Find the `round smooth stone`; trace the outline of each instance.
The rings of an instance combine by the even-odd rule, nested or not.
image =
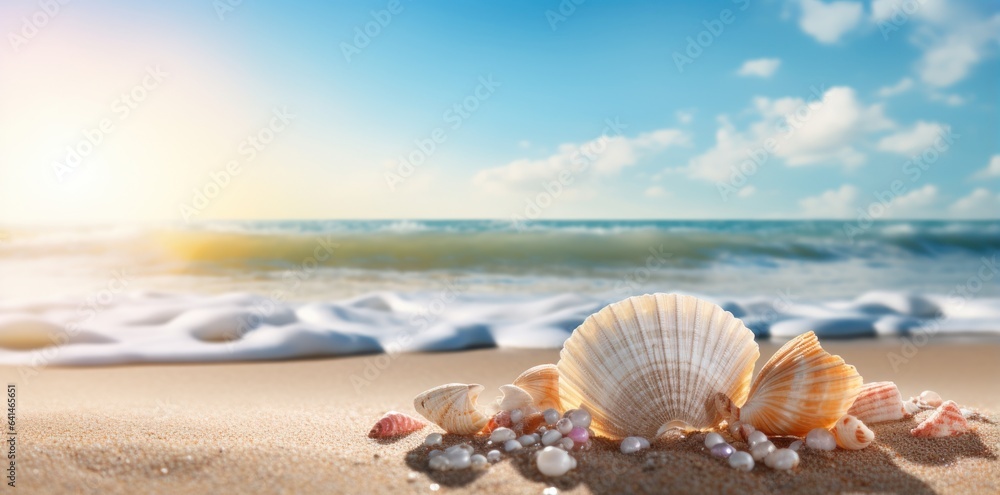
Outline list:
[[[555,445],[563,449],[568,451],[573,449],[575,445],[572,439],[567,437],[564,437]]]
[[[772,469],[781,470],[790,470],[796,467],[799,463],[799,456],[797,452],[789,449],[779,449],[767,455],[765,459],[765,464]]]
[[[798,452],[804,444],[805,443],[801,440],[796,440],[790,444],[788,448],[791,450]]]
[[[550,446],[556,443],[563,438],[559,431],[555,430],[548,430],[542,435],[541,442],[543,446]]]
[[[492,450],[487,453],[486,458],[489,462],[497,462],[501,459],[502,453],[498,450]]]
[[[757,431],[753,431],[748,435],[747,440],[748,444],[751,449],[756,445],[762,442],[768,441],[767,436],[763,432]]]
[[[520,423],[524,416],[524,412],[519,409],[515,409],[510,412],[510,419],[513,424]]]
[[[509,440],[504,443],[504,451],[509,452],[514,451],[523,448],[522,444],[516,440]]]
[[[546,424],[551,426],[556,424],[560,420],[560,416],[559,412],[555,409],[550,408],[546,410],[541,414],[543,414],[543,418]]]
[[[563,418],[558,420],[555,426],[556,426],[557,431],[563,435],[568,435],[574,426],[571,420],[567,418]]]
[[[568,438],[572,439],[575,445],[582,445],[586,443],[589,439],[589,434],[587,430],[583,427],[578,426],[574,426],[567,436]]]
[[[717,444],[726,442],[725,440],[719,433],[711,432],[706,435],[705,441],[704,439],[704,444],[706,448],[710,448]]]
[[[542,449],[536,456],[536,463],[540,473],[546,476],[561,476],[574,467],[575,463],[573,458],[564,450],[549,446]]]
[[[631,454],[639,451],[642,449],[642,445],[638,438],[639,437],[627,437],[622,440],[620,445],[620,449],[621,453],[626,454]]]
[[[458,449],[454,451],[446,454],[450,467],[450,469],[465,469],[470,467],[471,463],[471,457],[468,451],[462,449]]]
[[[447,456],[441,455],[430,459],[428,465],[431,470],[442,471],[447,470],[450,466],[450,462]]]
[[[638,438],[640,442],[642,447],[640,448],[645,449],[651,448],[650,447],[650,441],[643,437],[635,437]]]
[[[575,427],[580,427],[585,429],[590,427],[592,420],[591,414],[584,409],[575,409],[567,416],[571,421]]]
[[[490,440],[497,443],[500,443],[515,439],[517,434],[509,428],[500,427],[497,428],[491,433]]]
[[[731,456],[735,451],[733,447],[727,443],[723,442],[712,446],[710,450],[712,455],[716,457],[723,458],[727,458]]]
[[[445,453],[444,451],[435,449],[436,450],[431,450],[428,454],[428,459],[436,457]]]
[[[828,430],[821,428],[817,428],[810,431],[805,438],[805,445],[811,449],[816,450],[832,451],[837,448],[835,436]]]
[[[517,440],[522,446],[527,447],[535,444],[537,441],[534,435],[524,435],[517,439]]]
[[[441,445],[443,441],[443,436],[439,433],[430,433],[426,438],[424,444],[426,446],[434,446]]]
[[[476,470],[485,469],[488,465],[488,461],[486,457],[480,454],[476,454],[471,456],[470,460],[471,468]]]
[[[775,446],[772,442],[768,441],[757,443],[757,444],[750,448],[750,453],[754,460],[759,462],[765,459],[767,455],[768,455],[776,450]]]
[[[755,466],[755,462],[751,454],[741,451],[737,451],[728,457],[728,462],[731,467],[738,470],[747,472],[752,470]]]

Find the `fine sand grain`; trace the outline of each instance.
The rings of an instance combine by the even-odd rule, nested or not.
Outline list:
[[[859,342],[824,342],[824,347],[855,365],[867,381],[894,380],[906,397],[930,388],[966,407],[980,408],[985,417],[972,423],[976,431],[958,438],[918,439],[909,436],[914,420],[872,425],[877,441],[864,451],[802,452],[802,464],[793,472],[776,472],[761,465],[749,473],[738,472],[706,454],[700,435],[654,445],[653,449],[625,457],[609,442],[597,441],[591,451],[577,453],[579,467],[560,479],[546,479],[536,471],[527,448],[480,472],[429,472],[423,439],[434,427],[395,441],[368,440],[367,431],[383,412],[393,409],[413,414],[411,397],[428,388],[447,382],[481,383],[487,387],[483,402],[497,395],[494,390],[531,365],[557,361],[558,352],[495,350],[268,363],[41,369],[0,368],[4,382],[17,384],[17,488],[23,493],[424,493],[429,492],[538,493],[548,487],[571,493],[826,493],[1000,493],[1000,417],[988,411],[1000,412],[1000,343],[934,342],[918,349],[894,370],[887,355],[893,352],[903,356],[899,341],[863,341]],[[778,346],[761,345],[762,363]],[[486,453],[485,438],[472,441],[478,452]],[[446,436],[446,446],[466,439]],[[776,439],[779,448],[792,439]]]

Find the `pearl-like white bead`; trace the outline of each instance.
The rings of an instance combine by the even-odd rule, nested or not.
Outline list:
[[[561,476],[574,467],[575,460],[564,450],[553,447],[546,447],[536,455],[536,462],[539,472],[546,476]]]
[[[799,455],[795,451],[788,449],[779,449],[767,455],[765,459],[765,464],[772,469],[783,470],[790,470],[795,468],[799,463]]]
[[[711,432],[706,435],[704,442],[705,447],[710,448],[715,445],[721,443],[725,442],[725,440],[719,433]]]
[[[566,418],[563,418],[557,421],[556,426],[557,431],[563,435],[567,435],[573,429],[574,425],[570,419]]]
[[[558,442],[562,439],[562,435],[556,430],[548,430],[542,435],[541,442],[543,446],[550,446]]]
[[[592,418],[589,412],[584,409],[576,409],[571,412],[568,417],[574,426],[584,428],[589,428],[592,422]]]
[[[733,468],[742,471],[750,471],[755,467],[755,462],[751,454],[741,451],[736,451],[728,459],[729,465]]]
[[[748,435],[747,440],[748,445],[752,448],[759,443],[763,442],[768,441],[767,437],[763,432],[759,431],[753,431]]]
[[[546,410],[542,413],[544,421],[548,425],[555,425],[560,418],[559,412],[555,409],[550,408]]]
[[[750,453],[755,461],[760,461],[765,459],[767,455],[768,455],[776,450],[775,446],[772,442],[768,441],[763,441],[755,445],[750,449]]]
[[[516,440],[511,440],[505,441],[504,446],[504,451],[509,452],[521,449],[523,447],[521,443]]]
[[[443,441],[443,436],[439,433],[430,433],[426,438],[424,444],[426,446],[432,446],[441,445]]]
[[[626,454],[631,454],[640,451],[642,448],[641,443],[637,437],[626,437],[621,441],[620,448],[621,453]]]
[[[508,428],[502,427],[497,428],[491,433],[490,440],[497,443],[500,443],[515,439],[517,434],[512,430]]]
[[[805,438],[805,444],[811,449],[818,450],[831,451],[837,448],[836,440],[833,434],[828,430],[821,428],[817,428],[810,431]]]

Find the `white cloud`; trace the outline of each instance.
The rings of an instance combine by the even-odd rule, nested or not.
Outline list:
[[[880,150],[895,153],[906,156],[911,156],[921,152],[934,144],[937,139],[948,132],[949,127],[935,122],[918,121],[912,128],[902,130],[879,140],[876,147]]]
[[[911,191],[896,198],[891,202],[889,207],[886,211],[886,217],[903,218],[925,218],[935,213],[930,207],[938,200],[938,189],[933,185],[925,185],[924,187]]]
[[[745,198],[752,196],[756,191],[756,187],[752,185],[747,185],[740,189],[737,194],[738,197]]]
[[[678,110],[675,114],[678,121],[682,124],[688,124],[692,122],[694,117],[694,112],[688,111]]]
[[[531,144],[532,143],[528,140],[522,140],[518,142],[518,147],[522,148],[523,149],[530,148]]]
[[[838,1],[827,3],[820,0],[800,0],[801,16],[799,20],[799,25],[802,30],[813,37],[819,42],[828,44],[837,42],[842,36],[859,24],[863,16],[863,8],[861,3],[849,1]]]
[[[668,193],[663,187],[659,186],[651,186],[644,191],[644,195],[647,197],[654,198],[664,197],[668,195]]]
[[[956,216],[963,218],[995,218],[1000,217],[1000,194],[995,194],[984,188],[977,188],[968,195],[958,200],[950,207],[950,211]]]
[[[805,198],[799,201],[802,216],[813,218],[842,218],[851,216],[855,211],[858,195],[857,188],[848,184],[844,184],[838,189],[827,190],[819,195]]]
[[[878,91],[878,96],[885,98],[891,97],[907,91],[913,87],[913,81],[910,77],[905,77],[894,85],[882,87]]]
[[[633,138],[617,135],[609,136],[605,135],[579,145],[572,143],[560,145],[556,153],[541,159],[519,159],[498,167],[481,170],[473,178],[473,185],[495,192],[508,192],[514,190],[537,189],[545,182],[558,179],[561,172],[568,171],[576,184],[587,176],[607,176],[616,174],[623,168],[633,165],[641,158],[674,146],[690,144],[690,136],[683,131],[667,128],[641,134]]]
[[[777,58],[759,58],[745,61],[736,73],[741,76],[753,76],[765,78],[772,76],[781,64],[781,60]]]
[[[996,154],[991,157],[987,167],[976,173],[974,177],[979,178],[987,178],[1000,177],[1000,154]]]
[[[965,103],[965,99],[959,95],[951,94],[947,94],[936,92],[932,92],[928,95],[931,101],[937,101],[942,102],[950,106],[959,106]]]
[[[720,118],[720,126],[717,131],[715,145],[700,155],[693,157],[683,169],[691,177],[712,181],[723,181],[730,177],[734,168],[751,158],[751,153],[760,151],[768,139],[775,140],[774,154],[790,166],[802,166],[832,161],[847,166],[857,166],[865,161],[866,156],[853,146],[864,135],[891,128],[895,125],[884,115],[882,104],[867,106],[859,102],[853,89],[849,87],[833,87],[810,101],[795,97],[772,99],[760,97],[754,99],[754,110],[760,119],[743,131],[739,130],[726,118]]]

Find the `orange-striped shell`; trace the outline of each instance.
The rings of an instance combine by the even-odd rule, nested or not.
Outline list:
[[[371,429],[367,435],[371,438],[389,438],[403,436],[421,429],[425,427],[427,423],[399,412],[393,411],[389,411],[379,419]]]
[[[815,334],[810,331],[793,339],[780,348],[765,364],[751,386],[747,402],[734,412],[734,419],[747,423],[768,435],[782,435],[803,436],[813,429],[818,428],[830,429],[846,414],[857,397],[862,386],[862,378],[854,367],[846,364],[841,357],[829,354],[821,347]]]
[[[902,419],[909,415],[904,406],[901,395],[896,385],[890,381],[864,383],[857,398],[848,413],[869,424]]]
[[[937,410],[910,432],[912,436],[925,438],[955,436],[960,435],[969,430],[968,422],[955,402],[950,400],[944,402]]]
[[[514,380],[513,384],[527,392],[533,398],[535,407],[542,411],[551,408],[562,411],[559,393],[559,372],[555,364],[543,364],[531,368],[525,371]]]
[[[422,393],[414,399],[414,408],[425,418],[439,426],[449,433],[464,435],[470,435],[479,432],[489,422],[489,418],[476,407],[476,402],[479,395],[484,389],[483,385],[475,384],[452,383],[439,386]]]
[[[865,448],[873,442],[875,435],[862,421],[852,415],[847,415],[836,422],[832,432],[838,446],[844,449],[851,450],[860,450]]]

